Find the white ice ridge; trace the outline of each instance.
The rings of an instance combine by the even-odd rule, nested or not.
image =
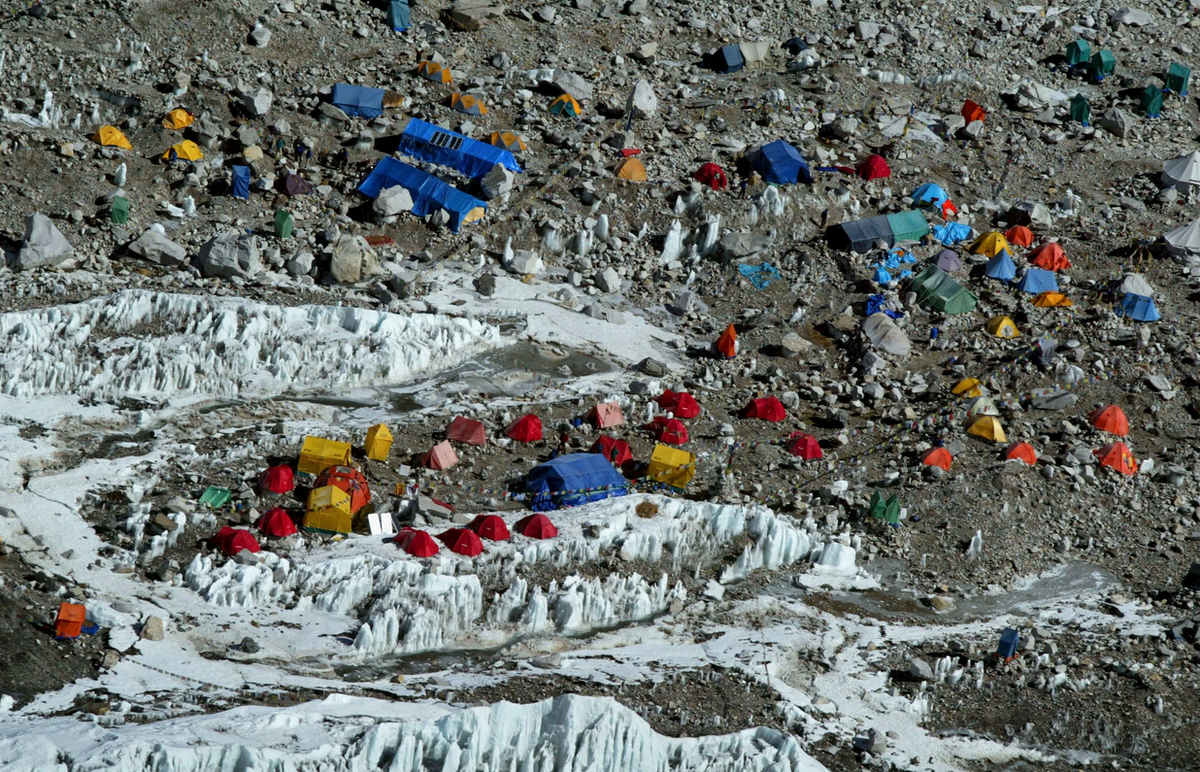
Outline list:
[[[207,770],[275,770],[293,772],[397,772],[513,770],[557,772],[824,772],[826,768],[806,754],[793,736],[765,728],[697,738],[670,738],[658,734],[639,716],[613,699],[567,695],[523,706],[504,702],[439,715],[433,706],[405,706],[373,699],[334,695],[324,700],[286,709],[243,707],[221,713],[141,726],[124,726],[80,732],[74,719],[58,719],[36,725],[0,724],[0,767],[11,772],[58,772],[164,770],[175,772],[203,772]]]
[[[64,393],[87,397],[106,397],[129,394],[197,394],[221,397],[278,395],[282,393],[396,384],[433,368],[451,367],[468,355],[502,344],[498,328],[475,320],[427,314],[401,315],[349,307],[315,306],[279,307],[242,299],[130,290],[80,303],[0,315],[0,393],[20,397]]]

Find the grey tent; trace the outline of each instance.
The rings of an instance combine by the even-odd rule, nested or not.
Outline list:
[[[905,356],[911,352],[911,343],[904,333],[887,314],[881,312],[870,315],[864,322],[862,328],[864,334],[875,347],[887,353],[899,356]]]
[[[946,272],[951,273],[958,270],[962,267],[962,262],[959,256],[953,251],[948,249],[944,249],[937,255],[936,262],[937,267]]]
[[[895,244],[892,228],[886,214],[860,220],[843,223],[831,229],[829,237],[831,248],[865,254],[875,248],[877,243],[882,240],[889,249]]]
[[[919,302],[947,314],[955,314],[971,312],[976,307],[978,300],[976,296],[961,285],[949,274],[936,266],[932,265],[926,268],[912,280],[911,289],[917,294]]]

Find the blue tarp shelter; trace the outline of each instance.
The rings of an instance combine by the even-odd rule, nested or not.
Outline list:
[[[389,5],[387,19],[389,25],[395,32],[402,32],[408,29],[410,22],[410,9],[407,0],[392,0]]]
[[[1150,322],[1157,321],[1161,318],[1152,298],[1127,292],[1123,297],[1117,312],[1119,316],[1126,316],[1140,322]]]
[[[232,180],[231,187],[233,197],[248,200],[250,195],[250,171],[248,166],[236,165],[232,167]]]
[[[1010,281],[1015,277],[1016,271],[1016,267],[1008,253],[1007,250],[1002,250],[986,262],[985,272],[988,277],[1004,281]]]
[[[872,277],[873,281],[879,284],[886,284],[892,280],[892,277],[888,271],[882,266],[878,266],[875,271]]]
[[[485,203],[455,188],[439,178],[389,157],[384,157],[359,187],[359,191],[370,198],[376,198],[382,189],[400,185],[409,191],[414,202],[412,214],[423,217],[439,209],[445,210],[451,217],[450,228],[457,233],[462,224],[479,219],[487,209]]]
[[[938,185],[933,183],[926,183],[917,187],[913,192],[911,197],[915,205],[929,204],[934,206],[940,210],[943,205],[949,200],[948,194]]]
[[[965,224],[956,222],[949,222],[939,226],[934,227],[933,232],[934,236],[943,244],[947,246],[951,246],[967,240],[971,237],[972,229]]]
[[[739,45],[731,45],[720,48],[716,51],[712,58],[712,67],[717,71],[723,73],[733,73],[743,68],[745,64],[745,60],[743,56]]]
[[[758,173],[768,182],[778,184],[793,184],[801,181],[812,185],[812,177],[808,164],[796,148],[783,140],[777,140],[763,146],[753,154],[750,160]]]
[[[385,91],[382,89],[351,85],[343,83],[338,83],[333,86],[330,102],[349,116],[370,119],[378,117],[383,114],[383,102]]]
[[[1021,291],[1032,294],[1048,291],[1058,291],[1057,281],[1052,271],[1036,268],[1028,268],[1016,287]]]
[[[472,180],[482,177],[497,163],[518,174],[523,171],[510,151],[462,135],[413,117],[409,122],[399,139],[398,149],[403,153],[421,160],[453,168]]]
[[[531,508],[537,511],[547,511],[566,506],[575,506],[628,493],[628,482],[603,455],[595,453],[575,453],[554,458],[533,468],[528,474],[526,491],[530,494]]]

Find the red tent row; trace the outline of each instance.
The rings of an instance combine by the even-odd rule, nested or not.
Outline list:
[[[658,416],[646,426],[657,441],[667,444],[676,445],[681,445],[687,442],[689,438],[686,426],[677,419]]]
[[[242,551],[247,550],[253,553],[259,552],[261,548],[257,541],[250,532],[244,529],[236,529],[223,526],[211,540],[213,546],[229,556],[233,556]]]
[[[701,408],[689,392],[677,392],[667,389],[654,401],[665,411],[670,412],[675,418],[688,419],[697,417],[701,413]]]
[[[408,554],[417,557],[431,557],[437,554],[439,549],[431,536],[424,531],[406,527],[400,530],[393,540],[396,544]]]
[[[589,452],[601,454],[612,463],[615,467],[619,468],[628,462],[634,460],[630,447],[627,442],[608,436],[602,436],[590,447]]]
[[[754,399],[743,409],[742,414],[744,418],[757,418],[769,421],[776,422],[785,420],[787,416],[785,408],[775,396]]]
[[[269,510],[260,516],[255,525],[259,530],[268,536],[275,538],[283,538],[295,534],[298,530],[290,515],[284,509],[276,507]]]
[[[452,441],[461,442],[471,445],[482,446],[486,444],[487,433],[484,424],[478,421],[466,418],[462,416],[457,416],[452,420],[445,433],[445,438]]]
[[[543,439],[543,429],[541,420],[536,415],[528,414],[516,420],[505,429],[505,435],[517,441],[528,443],[539,441]]]
[[[294,490],[294,474],[291,466],[281,465],[269,467],[259,476],[259,486],[262,491],[278,494],[288,493]]]

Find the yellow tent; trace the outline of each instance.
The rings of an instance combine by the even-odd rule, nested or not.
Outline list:
[[[1014,322],[1007,316],[1002,315],[990,318],[986,324],[986,328],[989,333],[996,337],[1008,339],[1019,337],[1020,334]]]
[[[1006,441],[1006,436],[998,418],[988,415],[981,415],[974,419],[967,429],[968,433],[994,442],[1001,443]]]
[[[1069,307],[1073,306],[1073,302],[1061,292],[1051,291],[1046,291],[1038,294],[1034,297],[1033,301],[1034,307]]]
[[[166,117],[162,120],[162,126],[167,129],[176,130],[181,130],[191,125],[194,121],[194,116],[187,111],[181,108],[176,108],[167,113]]]
[[[964,378],[957,383],[952,389],[952,393],[958,396],[966,398],[972,398],[982,396],[981,382],[975,378]]]
[[[427,60],[421,62],[418,67],[418,74],[427,79],[435,82],[448,83],[452,82],[452,76],[449,68],[435,62]]]
[[[369,459],[380,461],[386,461],[388,457],[393,440],[393,436],[385,424],[381,423],[370,427],[367,431],[364,446],[365,453]]]
[[[1008,247],[1008,243],[1004,235],[998,232],[988,232],[980,236],[969,246],[968,251],[972,253],[979,254],[989,257],[993,257],[1003,250],[1007,250],[1011,253]]]
[[[461,94],[457,93],[451,96],[451,108],[458,112],[470,115],[488,115],[488,108],[475,96],[468,94]]]
[[[647,468],[646,479],[651,482],[661,483],[677,489],[681,490],[691,481],[695,474],[695,454],[659,443],[653,452]]]
[[[307,511],[303,523],[304,529],[335,533],[350,533],[353,516],[350,510],[350,495],[332,484],[311,490],[307,502]]]
[[[332,466],[350,466],[351,452],[351,446],[347,443],[340,442],[313,436],[306,436],[300,455],[297,471],[315,475]]]
[[[512,132],[492,132],[490,141],[493,146],[500,147],[514,153],[521,152],[526,150],[526,144],[520,136]]]
[[[552,114],[557,115],[565,115],[571,117],[580,117],[582,110],[577,100],[569,94],[562,94],[552,101],[549,109]]]
[[[624,180],[638,182],[647,180],[646,172],[644,166],[640,160],[634,157],[624,158],[616,167],[615,172],[617,177]]]
[[[115,127],[110,125],[106,125],[99,128],[92,138],[94,141],[103,146],[110,146],[117,147],[128,150],[133,150],[132,145],[123,133]]]
[[[163,160],[178,160],[194,161],[202,159],[203,155],[198,145],[190,140],[184,140],[172,146],[162,157]]]

